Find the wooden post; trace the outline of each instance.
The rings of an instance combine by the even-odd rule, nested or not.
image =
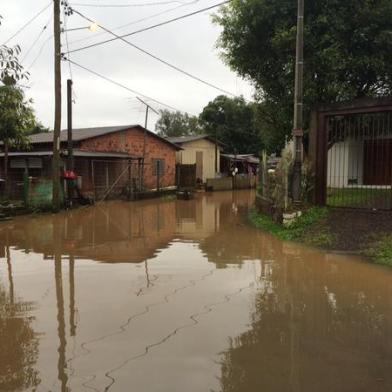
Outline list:
[[[301,171],[303,156],[303,78],[304,58],[303,54],[304,24],[304,0],[298,0],[297,31],[296,54],[295,83],[294,112],[293,130],[294,150],[294,159],[293,178],[292,193],[294,202],[299,202],[301,198]]]
[[[60,23],[60,0],[53,0],[54,8],[54,52],[55,96],[55,116],[53,138],[52,176],[53,189],[52,198],[52,208],[54,212],[58,212],[60,209],[60,142],[61,120],[61,41],[60,34],[61,30]]]

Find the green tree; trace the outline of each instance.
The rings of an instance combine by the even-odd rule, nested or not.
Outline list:
[[[36,122],[31,104],[31,100],[26,100],[22,89],[16,85],[14,78],[5,77],[3,80],[4,85],[0,86],[0,139],[3,143],[4,149],[4,169],[5,191],[5,197],[7,198],[9,194],[8,173],[8,158],[9,148],[28,144],[28,131],[34,128]]]
[[[388,0],[371,1],[367,0],[314,0],[305,4],[305,73],[304,88],[305,118],[309,119],[310,109],[318,104],[338,102],[366,96],[370,97],[388,95],[392,89],[392,63],[390,54],[392,50],[392,2]],[[292,124],[295,59],[295,50],[297,2],[292,0],[233,0],[215,16],[215,22],[224,28],[217,45],[222,49],[223,57],[229,66],[245,78],[252,81],[256,87],[258,98],[262,104],[261,111],[267,124],[265,131],[269,133],[269,142],[278,145],[283,143],[286,136],[290,135]]]
[[[161,116],[156,125],[156,130],[160,136],[167,137],[171,137],[191,135],[200,134],[201,130],[197,117],[182,113],[178,111],[176,112],[172,112],[168,110],[161,110]]]
[[[243,98],[232,98],[222,95],[217,97],[204,108],[199,118],[202,125],[206,133],[224,143],[226,146],[225,150],[231,153],[244,154],[249,153],[258,154],[261,149],[261,134],[255,122],[255,111],[254,104],[247,104]]]

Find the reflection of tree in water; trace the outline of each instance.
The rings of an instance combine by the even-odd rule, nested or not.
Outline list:
[[[32,318],[26,316],[26,312],[32,311],[32,304],[28,302],[24,302],[17,300],[13,302],[10,295],[0,285],[0,390],[4,391],[27,390],[33,390],[40,382],[39,373],[34,368],[38,355],[38,337],[31,327]]]
[[[222,354],[220,383],[222,392],[287,391],[316,391],[320,392],[341,391],[392,391],[392,378],[390,372],[390,365],[392,358],[392,341],[390,333],[392,324],[391,303],[385,298],[390,298],[390,280],[385,279],[384,284],[367,287],[365,279],[373,279],[364,273],[359,272],[338,264],[338,269],[333,275],[325,262],[324,266],[313,269],[314,263],[301,264],[290,259],[290,263],[272,264],[271,274],[261,279],[267,284],[256,296],[251,318],[251,329],[229,340],[229,348]],[[348,287],[344,282],[350,282]]]

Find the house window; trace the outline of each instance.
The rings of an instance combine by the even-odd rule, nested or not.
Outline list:
[[[165,171],[165,160],[163,159],[152,159],[152,166],[153,176],[157,176],[158,174],[158,172],[161,177],[164,175]]]

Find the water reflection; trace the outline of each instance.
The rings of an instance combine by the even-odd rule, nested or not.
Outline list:
[[[180,201],[148,201],[137,203],[110,202],[91,208],[86,208],[55,215],[40,216],[34,219],[21,217],[10,226],[0,229],[0,240],[4,240],[7,235],[11,245],[26,252],[42,253],[45,258],[52,258],[56,250],[64,256],[94,260],[110,263],[125,262],[139,263],[154,257],[172,241],[178,238],[190,241],[202,241],[212,236],[210,242],[221,242],[219,235],[214,239],[221,226],[232,226],[233,235],[238,227],[242,211],[248,208],[254,197],[252,192],[224,192],[217,199],[214,195],[198,198],[192,202]],[[216,249],[206,246],[205,250],[212,260],[220,262],[223,249]],[[234,259],[229,257],[231,250],[227,250],[228,256],[225,261]]]
[[[262,274],[260,278],[264,285],[254,298],[250,329],[229,339],[229,347],[221,354],[221,392],[278,391],[392,391],[392,379],[390,371],[392,362],[392,337],[390,332],[392,325],[391,276],[389,270],[372,269],[366,264],[352,262],[348,258],[324,255],[310,250],[276,242],[275,246],[267,245],[279,262],[263,262]],[[269,252],[261,249],[260,259],[264,261]]]
[[[255,195],[248,191],[203,195],[192,201],[147,201],[135,203],[112,202],[56,215],[20,218],[0,226],[0,240],[4,245],[0,282],[0,390],[48,390],[77,391],[87,388],[98,390],[133,390],[168,392],[179,390],[190,392],[209,390],[226,392],[287,391],[392,391],[392,342],[390,334],[392,319],[392,271],[360,262],[350,257],[322,253],[293,244],[281,242],[246,225],[246,215]]]
[[[34,308],[34,304],[17,297],[14,292],[14,282],[9,247],[6,245],[5,250],[8,274],[8,278],[9,286],[8,290],[0,283],[0,390],[5,391],[32,389],[40,384],[39,372],[35,369],[35,365],[38,355],[38,337],[32,327],[33,319],[27,315]]]

